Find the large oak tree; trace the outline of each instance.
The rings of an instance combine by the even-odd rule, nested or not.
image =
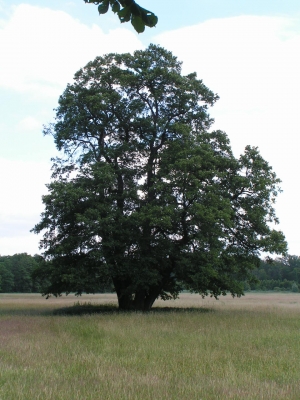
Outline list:
[[[260,252],[281,253],[286,252],[286,244],[282,233],[271,228],[270,224],[277,221],[273,204],[279,190],[279,181],[272,169],[255,148],[248,146],[238,159],[233,156],[228,137],[221,131],[210,131],[213,120],[209,117],[208,108],[219,98],[193,73],[186,76],[181,75],[181,63],[169,52],[159,46],[151,45],[146,50],[128,54],[111,54],[97,58],[75,74],[74,82],[68,86],[60,98],[55,122],[46,128],[45,133],[53,135],[57,148],[65,155],[53,161],[53,182],[48,185],[49,193],[42,198],[46,209],[34,229],[35,233],[44,232],[41,247],[47,260],[41,272],[47,275],[49,285],[44,288],[44,293],[58,295],[64,292],[96,292],[104,285],[112,284],[117,294],[120,308],[149,310],[157,298],[175,298],[183,288],[204,295],[218,296],[229,292],[233,295],[242,295],[244,282],[251,277],[250,271],[258,265]]]

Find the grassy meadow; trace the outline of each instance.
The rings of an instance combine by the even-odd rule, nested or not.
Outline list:
[[[124,399],[178,399],[182,400],[235,399],[300,399],[300,294],[272,293],[254,293],[235,300],[228,296],[216,300],[189,294],[182,294],[179,300],[155,303],[155,310],[148,313],[117,313],[113,308],[117,298],[113,295],[85,295],[78,299],[74,296],[46,300],[39,295],[9,294],[0,294],[0,400],[37,399],[53,400]],[[82,315],[71,315],[65,314],[79,299],[81,303],[103,304],[102,312]]]

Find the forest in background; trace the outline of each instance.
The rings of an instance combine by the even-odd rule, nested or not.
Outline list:
[[[41,256],[37,255],[32,256],[25,253],[22,253],[11,256],[0,256],[0,293],[39,293],[41,288],[40,282],[34,277],[34,272],[39,266],[43,259]]]
[[[300,287],[300,257],[295,255],[288,255],[285,257],[278,258],[272,261],[261,260],[259,269],[253,270],[253,274],[257,281],[249,284],[245,283],[244,290],[260,290],[264,291],[268,290],[281,291],[289,291],[298,292]]]
[[[40,276],[34,272],[36,272],[41,263],[45,263],[44,259],[39,255],[32,256],[25,253],[22,253],[11,256],[0,256],[0,293],[38,293],[42,292],[43,283]],[[263,291],[286,291],[299,292],[300,284],[300,256],[289,255],[287,256],[270,261],[262,260],[259,268],[253,271],[254,278],[253,282],[244,284],[244,291],[256,290]],[[112,291],[112,288],[100,288],[98,292],[103,292]]]

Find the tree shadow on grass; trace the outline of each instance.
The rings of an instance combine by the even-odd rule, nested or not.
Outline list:
[[[148,311],[143,311],[129,310],[127,311],[118,309],[117,305],[113,304],[103,304],[79,303],[75,303],[73,306],[65,307],[53,310],[54,315],[65,315],[78,316],[82,315],[103,314],[129,314],[142,313],[146,314],[175,313],[202,313],[213,312],[214,310],[210,308],[196,307],[154,307]]]
[[[71,306],[52,309],[54,308],[30,307],[9,307],[0,309],[0,316],[52,316],[75,316],[101,314],[132,314],[141,313],[150,315],[151,314],[157,314],[186,313],[206,313],[215,311],[214,309],[201,307],[154,307],[149,311],[136,311],[134,310],[130,311],[119,310],[116,304],[103,304],[81,303],[78,302]]]

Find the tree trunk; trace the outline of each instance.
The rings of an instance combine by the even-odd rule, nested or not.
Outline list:
[[[149,311],[153,305],[155,301],[159,296],[162,290],[162,285],[158,286],[151,287],[147,290],[143,289],[139,289],[134,293],[128,293],[129,281],[122,281],[115,279],[113,279],[114,286],[117,294],[118,300],[119,309],[128,311],[132,310],[139,311]]]
[[[154,303],[159,296],[159,295],[161,292],[161,288],[153,288],[146,297],[144,301],[144,309],[145,311],[149,311],[152,307]]]
[[[133,303],[132,296],[130,295],[119,295],[117,292],[118,299],[118,303],[120,311],[121,310],[132,310],[133,308]]]
[[[120,310],[131,310],[132,308],[132,295],[127,293],[125,289],[128,283],[114,278],[113,281],[114,287],[117,295],[118,301],[118,305]]]
[[[117,292],[118,298],[119,309],[128,311],[132,310],[137,311],[149,311],[152,307],[155,301],[158,297],[160,293],[160,289],[155,288],[151,290],[147,293],[143,290],[138,291],[133,295],[125,295]]]
[[[135,293],[133,304],[133,309],[138,311],[144,311],[144,307],[145,299],[146,294],[144,290],[140,290]]]
[[[157,297],[158,296],[148,295],[145,300],[144,303],[144,309],[145,311],[149,311],[152,307],[154,303],[157,298]]]

